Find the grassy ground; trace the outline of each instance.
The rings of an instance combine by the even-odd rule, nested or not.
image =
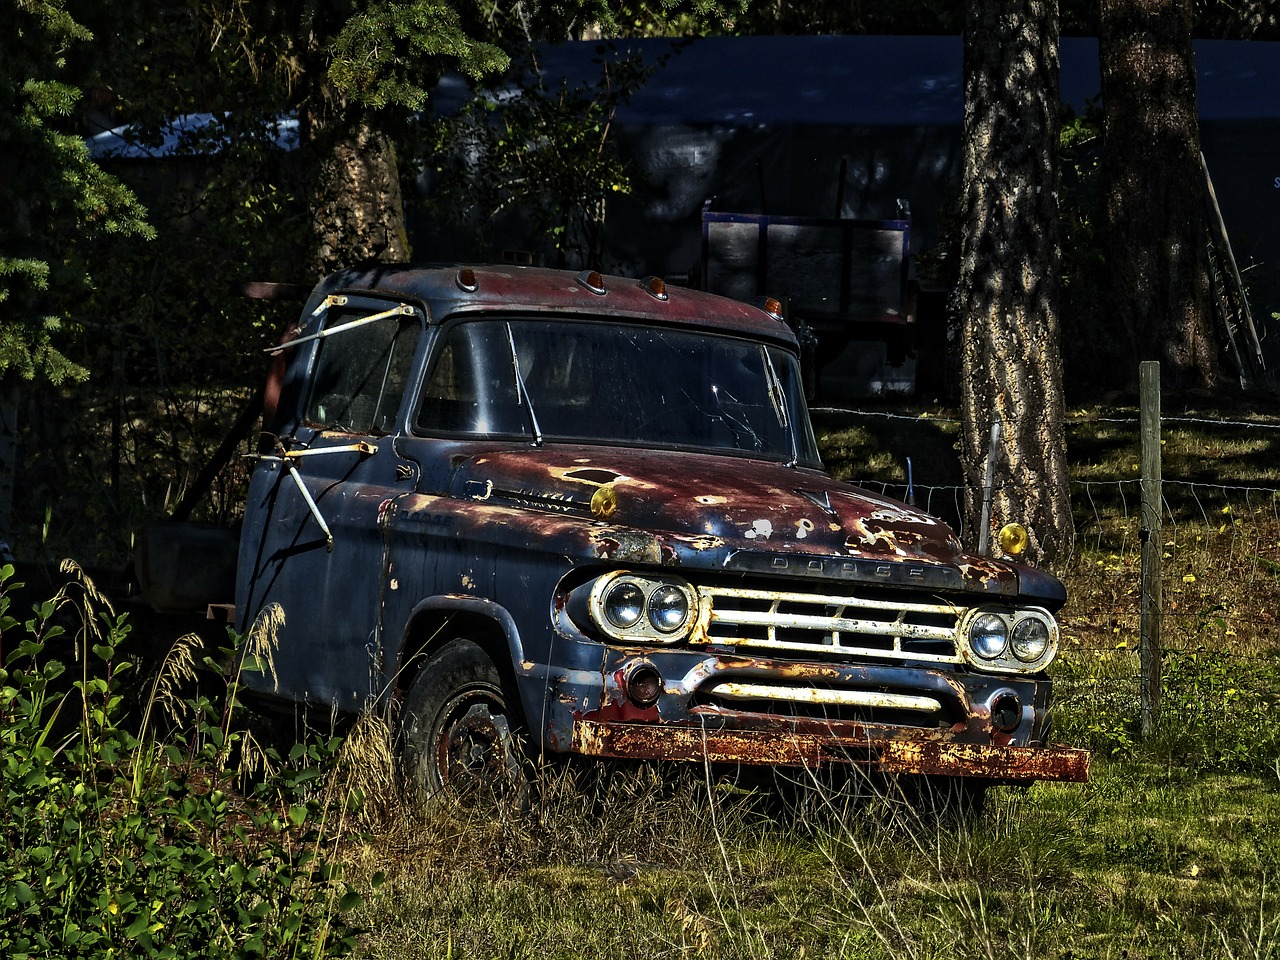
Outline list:
[[[527,813],[477,817],[444,808],[412,816],[391,803],[366,813],[366,840],[349,850],[354,877],[385,871],[388,881],[363,907],[363,949],[371,957],[710,957],[991,958],[1280,958],[1280,654],[1275,627],[1280,528],[1272,498],[1176,484],[1278,485],[1272,432],[1210,437],[1198,426],[1167,431],[1165,479],[1174,478],[1166,543],[1169,655],[1165,718],[1152,742],[1137,738],[1137,578],[1136,435],[1132,426],[1095,421],[1071,428],[1082,539],[1066,575],[1073,599],[1062,617],[1067,646],[1059,666],[1058,738],[1095,749],[1091,783],[996,789],[981,816],[969,824],[922,819],[893,794],[866,801],[817,790],[796,804],[727,788],[699,772],[618,771],[583,789],[591,769],[552,774],[542,803]],[[897,484],[911,455],[917,484],[956,484],[953,423],[938,411],[918,422],[823,415],[818,420],[828,464],[839,474]]]
[[[441,803],[421,811],[399,797],[386,728],[368,718],[347,735],[335,762],[332,743],[298,749],[277,778],[243,770],[251,740],[233,730],[234,677],[220,697],[184,700],[195,730],[138,745],[134,702],[116,695],[124,621],[62,638],[76,684],[68,709],[48,696],[54,663],[32,671],[13,644],[25,636],[34,650],[57,640],[58,609],[94,623],[92,587],[79,587],[24,626],[4,614],[10,600],[0,588],[0,628],[10,660],[0,688],[4,816],[0,818],[0,955],[128,956],[337,955],[351,944],[343,920],[359,925],[354,954],[372,958],[671,957],[1026,958],[1280,958],[1280,512],[1267,488],[1279,485],[1269,434],[1209,438],[1202,427],[1166,439],[1165,623],[1164,712],[1152,739],[1138,738],[1137,615],[1138,537],[1130,439],[1102,420],[1072,427],[1080,540],[1066,577],[1071,599],[1062,614],[1065,647],[1056,665],[1055,738],[1095,751],[1090,783],[995,789],[982,813],[967,822],[921,816],[890,783],[879,795],[826,789],[761,791],[730,784],[701,769],[576,765],[542,770],[530,809],[469,811]],[[955,483],[954,425],[942,410],[920,421],[829,419],[821,425],[828,460],[838,473],[895,483],[912,455],[918,483]],[[153,684],[142,690],[145,702],[181,699]],[[31,952],[37,932],[62,946]],[[86,733],[49,736],[58,722]],[[322,865],[335,860],[343,867],[338,880]]]
[[[620,776],[592,802],[560,793],[530,815],[476,818],[438,809],[429,817],[398,821],[350,857],[354,871],[386,870],[390,879],[366,905],[364,949],[370,957],[621,957],[690,955],[736,957],[1274,957],[1280,955],[1280,904],[1274,881],[1280,862],[1280,771],[1267,775],[1199,775],[1165,765],[1128,759],[1098,764],[1091,783],[997,790],[980,818],[970,826],[921,820],[894,798],[855,803],[825,794],[804,809],[778,810],[758,797],[730,794],[694,776],[661,788],[643,771]]]

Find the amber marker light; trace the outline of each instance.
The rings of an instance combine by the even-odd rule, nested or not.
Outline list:
[[[997,536],[998,544],[1005,555],[1016,557],[1021,556],[1026,550],[1029,544],[1029,536],[1026,530],[1020,523],[1009,523],[1002,527]]]
[[[576,279],[578,283],[590,292],[596,295],[603,296],[606,292],[603,276],[597,271],[593,270],[585,270],[577,275]]]
[[[756,300],[755,303],[762,310],[776,320],[783,321],[782,304],[778,299],[771,297],[764,297]]]
[[[664,280],[655,276],[650,276],[643,279],[640,284],[642,288],[654,298],[660,301],[667,301],[669,298],[666,285]]]
[[[459,288],[468,293],[477,291],[478,285],[474,269],[470,267],[464,267],[458,271],[456,278],[456,282]]]

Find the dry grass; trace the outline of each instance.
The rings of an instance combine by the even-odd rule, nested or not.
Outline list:
[[[765,795],[732,790],[689,769],[675,776],[649,768],[592,775],[591,768],[544,770],[540,800],[531,810],[476,813],[441,804],[425,810],[386,808],[387,818],[347,855],[354,876],[385,870],[388,880],[368,901],[359,919],[369,928],[361,949],[369,957],[847,957],[851,958],[1060,957],[1276,957],[1280,904],[1265,879],[1280,866],[1280,790],[1276,777],[1187,778],[1162,767],[1101,763],[1091,785],[1038,785],[1029,791],[997,790],[983,817],[971,826],[922,821],[892,798],[853,804],[843,795],[819,792],[803,807],[782,807]]]
[[[1077,486],[1080,548],[1066,576],[1072,598],[1062,617],[1067,647],[1058,665],[1060,736],[1097,747],[1093,780],[1087,785],[1038,784],[1026,791],[998,788],[981,817],[969,824],[922,820],[893,792],[868,799],[824,788],[800,793],[796,801],[723,783],[699,767],[548,765],[535,772],[534,800],[527,808],[475,810],[440,801],[421,809],[405,802],[397,787],[390,731],[378,718],[366,718],[347,738],[332,789],[353,802],[343,854],[350,877],[371,889],[357,918],[367,929],[360,951],[371,958],[667,957],[1030,958],[1280,958],[1280,748],[1267,760],[1280,712],[1238,686],[1238,662],[1269,664],[1276,657],[1280,520],[1270,497],[1172,485],[1165,538],[1167,639],[1178,648],[1253,659],[1183,661],[1168,696],[1187,712],[1162,741],[1142,746],[1135,740],[1139,539],[1135,484],[1115,468],[1129,457],[1119,432],[1107,428],[1079,469],[1092,486]],[[906,454],[879,433],[846,424],[827,433],[828,448],[846,472],[872,471],[890,479]],[[1223,472],[1268,453],[1253,442],[1219,445]],[[929,427],[930,457],[949,444],[947,431]],[[1239,474],[1261,482],[1264,466]]]

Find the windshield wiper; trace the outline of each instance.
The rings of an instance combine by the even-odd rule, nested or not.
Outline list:
[[[766,346],[760,345],[767,379],[769,396],[780,424],[788,439],[792,458],[784,466],[795,467],[798,463],[798,449],[795,431],[792,428],[784,390]]]
[[[517,405],[526,408],[530,426],[534,437],[533,443],[537,446],[543,446],[543,435],[533,405],[532,399],[529,393],[520,369],[519,359],[510,322],[505,324],[510,348],[517,390]]]

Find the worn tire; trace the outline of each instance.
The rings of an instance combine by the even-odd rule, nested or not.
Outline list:
[[[423,665],[410,685],[401,711],[400,738],[401,759],[409,791],[420,799],[449,793],[466,802],[522,803],[527,791],[513,702],[492,659],[475,643],[466,639],[455,639],[444,646]]]

